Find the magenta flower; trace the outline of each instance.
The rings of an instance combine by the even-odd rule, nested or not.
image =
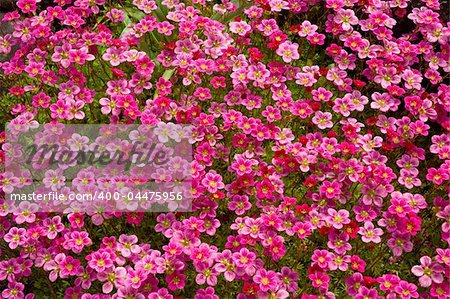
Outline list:
[[[264,292],[271,291],[275,291],[277,287],[279,280],[276,272],[270,270],[268,271],[264,269],[259,269],[253,277],[253,281],[259,285],[260,290]]]
[[[376,289],[370,289],[364,286],[360,287],[362,288],[359,288],[358,292],[359,293],[354,296],[355,299],[363,299],[368,298],[379,299],[381,298],[378,293]]]
[[[248,275],[253,275],[255,272],[255,266],[254,264],[256,259],[256,255],[254,252],[250,251],[246,248],[242,248],[239,252],[235,252],[233,255],[233,260],[236,265],[236,267],[240,268],[238,272],[243,272],[247,274]]]
[[[4,289],[1,294],[3,298],[15,299],[26,298],[23,293],[25,285],[21,283],[14,280],[12,280],[8,282],[7,288]]]
[[[419,298],[419,295],[416,290],[417,290],[417,286],[411,283],[409,283],[405,281],[400,281],[396,287],[395,286],[395,291],[398,295],[399,293],[400,298],[404,299],[415,298]]]
[[[25,233],[26,235],[26,230],[23,228],[12,227],[7,234],[5,234],[3,238],[8,244],[11,249],[13,249],[17,248],[17,247],[25,244],[26,238]]]
[[[127,272],[127,277],[125,281],[125,284],[135,289],[139,289],[142,283],[144,282],[148,275],[143,269],[139,270],[129,269]]]
[[[95,252],[92,254],[87,256],[86,259],[89,261],[88,264],[90,267],[98,272],[102,272],[109,268],[113,266],[113,257],[114,257],[109,251],[103,250],[104,251],[99,251]]]
[[[401,256],[404,250],[404,252],[411,252],[413,248],[413,244],[410,240],[409,235],[408,233],[400,233],[394,232],[391,237],[388,241],[387,243],[393,252],[395,256]]]
[[[449,174],[443,169],[441,168],[438,169],[434,168],[429,168],[426,177],[426,179],[438,185],[440,185],[445,181],[449,180],[450,178]]]
[[[60,277],[62,278],[66,278],[69,276],[74,276],[79,274],[82,270],[81,264],[79,260],[74,258],[71,256],[66,256],[63,260],[59,261],[58,264],[60,271]]]
[[[309,278],[312,282],[313,287],[318,288],[322,288],[326,289],[328,288],[328,284],[330,280],[330,278],[328,275],[324,273],[319,271],[316,271],[308,275]]]
[[[202,180],[202,184],[207,188],[208,192],[213,193],[217,192],[219,189],[223,189],[225,186],[223,182],[222,181],[222,176],[218,174],[214,171],[210,171],[204,176],[206,177]]]
[[[388,210],[390,213],[395,214],[400,217],[404,217],[407,213],[411,211],[411,207],[402,195],[398,192],[394,192],[392,193],[391,204]]]
[[[320,192],[327,198],[338,198],[342,192],[340,186],[339,182],[335,181],[329,182],[331,181],[324,181],[322,185],[319,189]],[[348,218],[348,213],[344,211],[340,213],[343,215],[337,215],[338,219],[340,222],[345,221],[347,222]],[[343,219],[339,220],[339,217],[343,218],[343,216],[347,217],[347,221]]]
[[[70,233],[66,233],[64,236],[64,248],[68,250],[71,250],[75,253],[80,253],[83,249],[86,246],[92,244],[92,240],[89,237],[89,236],[88,232],[84,231],[74,231]]]
[[[69,60],[71,63],[75,63],[81,65],[82,65],[87,61],[93,61],[95,58],[95,56],[91,54],[88,53],[88,48],[86,47],[82,47],[82,48],[75,50],[73,50],[73,49],[69,51]]]
[[[173,299],[173,297],[166,288],[160,288],[160,289],[156,291],[151,293],[148,295],[148,299]]]
[[[311,258],[313,262],[317,263],[318,266],[323,269],[327,269],[328,268],[328,264],[332,261],[332,255],[326,250],[320,250],[316,249],[313,254]]]
[[[235,195],[234,197],[233,195],[233,200],[228,203],[228,208],[232,211],[236,211],[234,212],[238,215],[242,215],[248,210],[252,207],[252,205],[249,201],[248,196],[244,195]]]

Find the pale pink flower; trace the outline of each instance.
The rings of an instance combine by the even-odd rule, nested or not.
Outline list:
[[[279,45],[279,46],[276,52],[279,56],[282,56],[283,61],[287,63],[291,62],[292,60],[296,60],[300,58],[300,56],[298,52],[298,44],[290,42],[291,41],[286,41]]]

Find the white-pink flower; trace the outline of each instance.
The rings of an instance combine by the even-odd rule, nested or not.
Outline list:
[[[246,23],[247,22],[241,21],[239,22],[230,22],[229,27],[230,25],[230,31],[237,34],[241,36],[245,36],[247,33],[251,31],[251,26]]]
[[[333,124],[331,120],[332,118],[332,114],[328,112],[317,111],[316,110],[315,115],[312,119],[312,122],[317,125],[320,129],[332,128],[333,126]]]
[[[429,256],[424,256],[420,258],[421,265],[417,265],[412,267],[411,272],[415,275],[419,277],[419,282],[422,287],[429,287],[433,282],[438,284],[443,282],[444,276],[443,278],[442,272],[444,272],[444,268],[440,265],[432,260]]]
[[[361,238],[363,242],[367,243],[371,242],[378,243],[382,242],[380,236],[384,234],[383,233],[382,229],[378,228],[374,228],[374,226],[372,222],[365,222],[364,224],[364,228],[360,227],[359,232],[357,232],[363,236]]]
[[[282,56],[283,61],[287,63],[291,62],[292,60],[296,60],[300,58],[300,56],[298,52],[298,44],[290,42],[291,41],[286,41],[282,43],[281,43],[278,48],[276,52],[279,56]]]

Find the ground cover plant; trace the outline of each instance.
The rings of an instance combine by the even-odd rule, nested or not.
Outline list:
[[[449,203],[450,157],[450,33],[447,0],[259,0],[255,1],[157,0],[20,0],[11,2],[3,16],[0,37],[0,119],[22,133],[45,124],[143,124],[153,128],[163,123],[192,126],[193,163],[183,165],[192,176],[192,212],[138,212],[69,210],[63,213],[40,211],[40,203],[31,201],[18,206],[7,200],[7,195],[30,183],[30,171],[17,175],[4,168],[0,175],[0,286],[2,298],[162,299],[181,298],[211,299],[218,298],[359,298],[450,298],[450,207]],[[21,156],[20,149],[11,146],[3,126],[0,137],[2,165]],[[104,187],[87,173],[79,173],[80,191]],[[121,180],[120,174],[111,176],[113,190],[133,189],[134,179]],[[49,179],[45,187],[61,191],[65,184]]]

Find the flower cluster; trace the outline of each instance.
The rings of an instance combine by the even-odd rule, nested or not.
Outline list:
[[[11,24],[11,31],[0,36],[0,116],[12,130],[24,131],[45,125],[56,130],[62,124],[142,124],[157,128],[161,142],[182,137],[171,134],[171,125],[191,125],[192,162],[179,170],[192,176],[192,213],[154,213],[72,209],[59,213],[40,209],[39,203],[10,204],[5,195],[25,186],[33,173],[4,171],[0,175],[0,278],[3,298],[160,299],[184,298],[207,299],[232,297],[242,299],[271,298],[450,298],[450,203],[450,84],[450,26],[444,3],[437,0],[259,0],[255,1],[103,0],[18,0],[13,10],[3,15],[2,22]],[[167,178],[165,171],[133,177],[88,170],[77,172],[75,183],[89,193],[91,183],[111,191],[132,186],[140,180]],[[20,161],[21,153],[4,132],[0,133],[0,162]],[[48,170],[41,188],[64,192],[64,174]],[[64,146],[76,148],[86,141],[81,135],[70,135]],[[100,144],[126,150],[127,144],[116,142],[106,133]]]

